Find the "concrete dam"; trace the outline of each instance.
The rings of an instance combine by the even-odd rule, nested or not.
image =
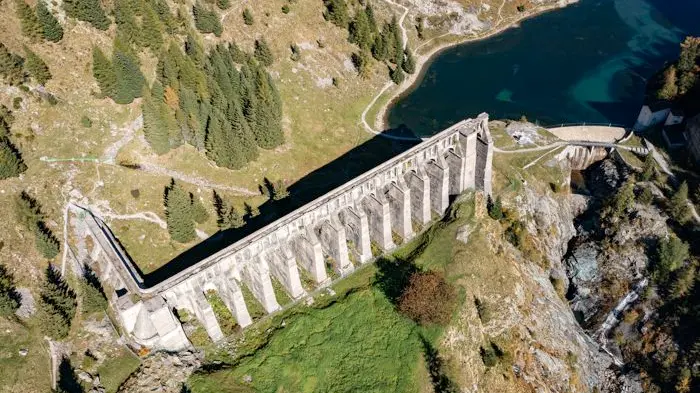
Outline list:
[[[355,267],[372,261],[378,252],[387,252],[396,247],[395,239],[405,241],[413,237],[417,229],[445,213],[451,197],[470,189],[491,193],[493,143],[488,127],[488,115],[483,113],[475,119],[464,120],[442,131],[408,150],[221,250],[154,285],[148,286],[105,223],[86,210],[82,216],[87,235],[93,240],[89,263],[105,286],[114,290],[108,297],[126,334],[137,343],[146,347],[175,351],[191,346],[174,310],[184,310],[199,321],[214,342],[221,340],[224,336],[212,307],[205,296],[208,291],[215,291],[243,329],[253,321],[242,292],[245,287],[268,314],[281,309],[271,279],[278,281],[292,300],[304,298],[307,294],[302,284],[302,273],[320,288],[330,283],[327,265],[342,277],[349,274]]]

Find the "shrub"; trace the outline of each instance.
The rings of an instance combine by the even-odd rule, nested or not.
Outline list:
[[[491,320],[492,316],[491,307],[486,303],[475,297],[474,301],[480,320],[484,324]]]
[[[23,100],[22,97],[14,97],[13,100],[13,104],[12,104],[14,109],[17,110],[21,108],[21,104]]]
[[[5,266],[0,264],[0,317],[4,317],[11,316],[20,307],[20,296],[16,291],[14,279]]]
[[[86,128],[90,128],[92,125],[92,120],[88,117],[84,115],[82,117],[80,121],[82,126]]]
[[[657,260],[655,265],[653,268],[653,276],[656,281],[662,283],[666,283],[671,273],[681,267],[684,262],[689,256],[689,248],[688,244],[682,241],[677,237],[672,235],[667,239],[661,240],[657,253]]]
[[[435,272],[416,272],[411,275],[408,285],[404,290],[398,302],[398,308],[401,313],[422,325],[431,324],[436,324],[443,325],[449,322],[456,303],[456,295],[454,290],[451,285],[447,283],[441,275]]]
[[[650,188],[645,186],[642,190],[642,191],[638,197],[638,201],[643,204],[646,205],[650,205],[653,201],[654,197],[652,192]]]
[[[518,5],[517,8],[518,12],[524,12],[525,10],[525,5]]]
[[[284,14],[288,14],[290,12],[290,8],[287,4],[283,5],[281,9]]]
[[[301,51],[298,45],[294,44],[293,43],[290,47],[291,53],[290,59],[293,61],[297,61],[300,59],[301,55]]]
[[[252,13],[249,8],[245,8],[242,14],[244,22],[247,25],[253,25],[254,23],[254,18]]]
[[[489,195],[487,199],[487,207],[488,213],[491,218],[495,220],[500,220],[504,217],[502,208],[502,204],[500,196],[494,201],[490,195]]]
[[[671,216],[677,221],[682,224],[686,222],[690,217],[690,208],[688,205],[688,184],[684,181],[679,187],[678,189],[669,200],[669,211]]]

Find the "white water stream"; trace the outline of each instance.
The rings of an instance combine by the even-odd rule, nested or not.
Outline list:
[[[608,336],[609,332],[618,324],[624,311],[640,297],[641,292],[645,289],[648,284],[648,278],[643,278],[617,305],[608,315],[600,328],[596,333],[596,337],[601,345],[602,349],[611,356],[614,362],[618,366],[622,366],[624,363],[620,357],[612,353],[608,348],[609,341]]]

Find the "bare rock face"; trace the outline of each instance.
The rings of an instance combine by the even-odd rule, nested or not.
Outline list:
[[[179,393],[183,391],[183,384],[192,373],[201,365],[202,357],[201,353],[186,351],[174,354],[157,353],[143,360],[142,364],[137,371],[130,376],[121,386],[118,392],[123,393],[150,393],[154,392],[163,393]]]

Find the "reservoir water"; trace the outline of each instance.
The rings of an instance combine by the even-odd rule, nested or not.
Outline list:
[[[585,122],[613,123],[631,126],[635,120],[643,100],[646,80],[668,61],[677,58],[680,43],[686,35],[700,35],[700,0],[580,0],[579,3],[523,21],[520,25],[488,39],[459,45],[443,51],[433,59],[416,87],[396,101],[387,114],[390,128],[404,125],[420,136],[430,135],[462,119],[487,111],[492,118],[507,118],[518,119],[524,116],[543,125]]]

